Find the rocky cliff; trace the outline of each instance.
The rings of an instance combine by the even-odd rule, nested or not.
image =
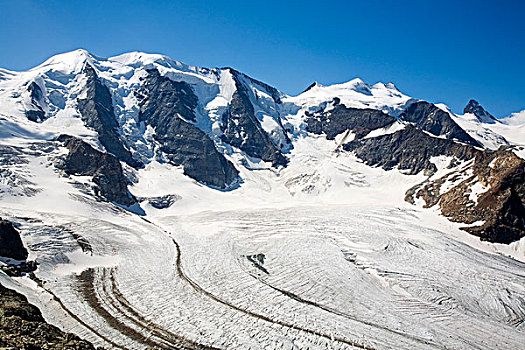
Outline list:
[[[85,98],[78,98],[78,108],[85,125],[96,130],[100,142],[108,152],[112,154],[120,160],[125,162],[133,167],[139,167],[143,164],[134,159],[131,153],[125,146],[125,142],[121,137],[119,131],[119,126],[114,111],[111,94],[108,89],[98,77],[95,70],[90,64],[86,64],[82,73],[86,75]]]
[[[243,75],[237,71],[229,69],[235,82],[236,90],[233,94],[229,107],[222,117],[222,123],[223,139],[228,143],[240,149],[245,152],[250,156],[261,159],[267,162],[271,162],[274,167],[287,165],[287,161],[278,146],[273,143],[269,135],[263,128],[255,115],[255,111],[250,99],[248,90],[241,80]],[[275,102],[279,103],[280,101],[276,95],[276,91],[274,90],[273,98]]]
[[[231,185],[237,178],[238,172],[234,165],[223,156],[216,148],[210,137],[191,122],[195,120],[194,110],[197,104],[197,99],[190,85],[184,82],[175,82],[166,77],[160,75],[157,70],[148,70],[148,76],[143,80],[142,85],[137,94],[140,104],[139,120],[155,129],[154,139],[160,144],[160,151],[164,153],[169,161],[174,164],[183,166],[185,174],[198,181],[211,186],[224,189]]]
[[[69,152],[59,166],[68,174],[73,175],[81,175],[92,176],[92,180],[96,186],[94,188],[94,193],[98,196],[125,206],[131,206],[137,202],[135,198],[129,193],[128,188],[129,180],[124,176],[121,164],[116,157],[108,153],[103,153],[95,149],[85,142],[77,138],[66,135],[61,135],[57,140],[67,148]]]

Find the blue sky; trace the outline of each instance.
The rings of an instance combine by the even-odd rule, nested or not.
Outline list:
[[[210,67],[232,66],[289,94],[297,94],[315,80],[323,84],[339,83],[357,77],[367,82],[394,82],[400,90],[412,96],[434,102],[443,102],[459,113],[470,98],[475,98],[498,118],[525,108],[525,0],[476,1],[430,1],[420,0],[374,1],[208,1],[58,1],[0,0],[0,67],[24,71],[54,54],[82,47],[97,55],[106,57],[135,50],[165,54],[189,64]]]

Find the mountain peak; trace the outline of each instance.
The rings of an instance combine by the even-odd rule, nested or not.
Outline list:
[[[168,56],[162,54],[141,52],[142,51],[134,51],[119,55],[108,58],[108,60],[118,62],[122,64],[127,65],[132,67],[153,65],[151,64],[155,63],[168,68],[173,68],[186,71],[194,71],[196,67],[189,66]]]
[[[75,50],[58,54],[51,57],[45,61],[41,64],[30,70],[43,70],[41,69],[50,70],[50,69],[70,73],[72,72],[77,73],[82,71],[85,62],[88,62],[93,65],[93,61],[96,61],[102,59],[83,49],[77,49]]]
[[[345,83],[342,84],[344,85],[352,86],[367,85],[364,81],[359,78],[355,78]]]
[[[480,122],[484,123],[488,123],[492,124],[496,122],[497,120],[480,105],[476,100],[472,99],[468,102],[468,103],[464,109],[464,114],[468,114],[467,113],[475,115]]]

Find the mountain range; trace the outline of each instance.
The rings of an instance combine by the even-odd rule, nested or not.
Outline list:
[[[0,213],[8,226],[0,235],[13,246],[0,251],[2,264],[12,277],[0,275],[3,284],[9,284],[40,306],[46,318],[102,346],[117,348],[263,348],[297,347],[376,348],[450,347],[513,348],[523,336],[525,315],[522,265],[525,248],[525,111],[498,120],[474,100],[467,101],[462,115],[454,113],[446,106],[407,96],[391,83],[368,84],[358,79],[326,87],[316,82],[294,97],[232,68],[204,68],[187,65],[163,55],[134,52],[108,58],[99,57],[82,49],[54,56],[28,71],[16,72],[0,68]],[[473,296],[462,295],[451,286],[461,272],[431,287],[420,284],[427,275],[411,275],[388,271],[398,266],[382,256],[363,258],[374,251],[390,255],[412,260],[411,249],[419,249],[416,261],[440,259],[454,250],[465,268],[475,270],[482,260],[484,277],[475,279]],[[397,305],[398,298],[420,302],[422,310],[445,314],[456,322],[445,326],[441,322],[397,315],[373,317],[365,308],[342,312],[356,301],[350,297],[339,300],[329,285],[345,290],[344,273],[332,273],[342,263],[352,265],[351,277],[377,291],[372,307]],[[155,327],[145,300],[173,300],[174,295],[162,289],[163,269],[173,265],[176,272],[164,281],[188,284],[178,292],[189,296],[182,310],[165,305],[156,311],[166,317]],[[214,317],[235,319],[237,314],[290,331],[257,332],[254,341],[245,337],[256,328],[252,325],[221,328],[201,314],[192,319],[189,304],[207,311]],[[234,296],[247,288],[259,288],[263,296],[287,299],[284,311],[266,310],[265,298],[251,304]],[[309,270],[310,263],[294,265],[298,260],[272,260],[272,256],[302,259],[312,256],[312,270],[292,284],[273,276],[285,273],[287,281],[294,281],[293,269]],[[462,333],[448,339],[447,332],[480,315],[472,334]],[[309,326],[306,315],[320,321],[332,313],[343,319],[339,325]],[[495,286],[476,306],[471,298],[489,282]],[[496,326],[502,338],[475,337]],[[305,237],[291,240],[290,232],[304,224]],[[361,325],[356,334],[342,329],[357,322]],[[359,222],[363,233],[344,233]],[[172,326],[170,322],[196,323],[190,328]],[[312,274],[328,268],[318,284]],[[362,234],[375,243],[352,242]],[[440,241],[423,248],[438,231]],[[182,248],[190,255],[181,264]],[[342,261],[332,261],[334,248]],[[297,311],[293,302],[309,310]],[[331,221],[313,230],[329,216]],[[228,290],[227,283],[243,287]],[[427,274],[422,265],[416,274]]]

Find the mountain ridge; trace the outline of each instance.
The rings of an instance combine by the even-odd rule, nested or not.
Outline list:
[[[344,83],[325,86],[315,83],[298,96],[289,96],[270,86],[232,68],[204,68],[188,65],[160,54],[148,54],[136,51],[107,58],[98,57],[82,49],[54,56],[26,72],[11,72],[11,77],[0,81],[0,100],[3,104],[1,112],[16,125],[27,125],[35,135],[43,129],[54,137],[46,136],[42,141],[51,141],[64,134],[84,140],[96,151],[108,152],[138,172],[153,161],[180,167],[185,175],[204,185],[221,190],[232,191],[248,179],[250,169],[268,169],[280,173],[289,163],[291,153],[299,138],[315,134],[340,143],[339,151],[351,152],[367,164],[392,169],[405,170],[414,175],[424,171],[431,175],[439,169],[432,163],[432,157],[471,154],[480,149],[490,152],[505,146],[523,158],[523,141],[510,132],[517,128],[496,120],[474,100],[469,101],[462,115],[453,114],[445,105],[433,104],[404,95],[393,83],[368,84],[357,78]],[[110,195],[126,206],[135,203],[125,195]],[[391,156],[386,150],[385,140],[396,141]],[[426,149],[427,144],[434,144],[438,151]],[[464,151],[465,144],[473,149]],[[405,144],[412,139],[416,144]]]

